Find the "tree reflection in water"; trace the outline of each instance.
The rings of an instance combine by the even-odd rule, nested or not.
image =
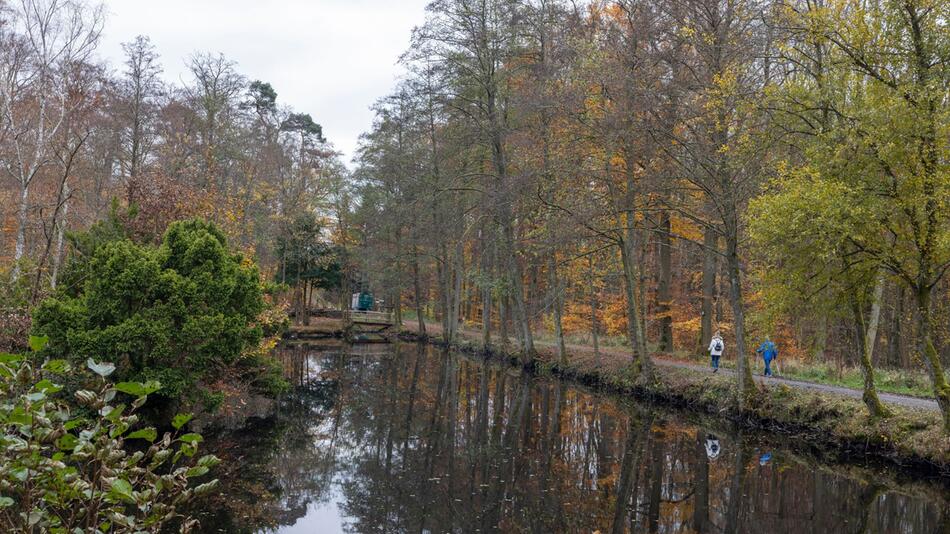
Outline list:
[[[210,532],[274,531],[291,524],[302,532],[667,532],[901,532],[944,532],[949,522],[947,489],[935,484],[894,482],[896,477],[866,469],[820,465],[786,451],[761,448],[760,440],[738,436],[726,428],[706,429],[685,420],[682,415],[591,393],[555,380],[533,378],[519,371],[420,345],[406,345],[325,351],[295,347],[283,351],[288,374],[298,387],[278,403],[271,417],[249,420],[244,428],[219,432],[208,444],[225,460],[220,493],[204,504],[203,528]],[[721,452],[710,454],[706,444],[711,432],[718,436]],[[773,458],[760,464],[760,455],[768,450]],[[330,516],[343,524],[320,524]]]

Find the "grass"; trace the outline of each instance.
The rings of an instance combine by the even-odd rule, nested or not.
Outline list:
[[[782,359],[777,364],[773,363],[773,371],[777,377],[834,386],[862,390],[864,382],[863,373],[859,367],[844,367],[839,370],[836,366],[825,363]],[[926,398],[933,398],[933,391],[929,377],[921,372],[896,369],[875,369],[875,384],[879,392],[905,395]],[[765,367],[760,357],[750,358],[753,374],[761,374]],[[735,360],[726,360],[720,363],[721,367],[735,369]],[[708,363],[708,357],[691,357],[690,360],[697,362]]]
[[[788,361],[782,368],[782,376],[794,379],[846,387],[854,389],[862,389],[864,382],[863,374],[860,368],[853,367],[843,368],[839,374],[838,369],[831,365],[819,363],[806,363],[794,361]],[[933,396],[933,391],[929,378],[924,374],[905,370],[875,369],[875,385],[880,392],[894,393],[929,398]]]
[[[598,337],[598,343],[601,348],[629,348],[630,346],[626,336],[616,336],[602,335]],[[588,334],[569,334],[564,336],[566,345],[592,346],[592,337]],[[554,345],[556,341],[555,337],[552,333],[544,332],[534,332],[534,338],[537,343],[550,345]]]

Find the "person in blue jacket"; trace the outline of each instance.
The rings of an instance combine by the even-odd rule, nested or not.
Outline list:
[[[777,349],[775,344],[766,336],[765,340],[756,351],[758,353],[762,355],[765,365],[764,376],[772,376],[771,363],[777,356]]]

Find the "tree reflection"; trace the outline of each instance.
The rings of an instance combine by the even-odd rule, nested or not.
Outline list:
[[[230,443],[225,461],[241,468],[225,480],[211,519],[227,531],[250,531],[294,524],[315,505],[332,498],[352,532],[701,532],[933,532],[946,519],[947,498],[939,492],[901,491],[847,475],[847,471],[811,464],[776,449],[773,459],[761,466],[755,443],[720,427],[714,453],[707,448],[710,431],[638,405],[617,402],[553,380],[538,379],[507,367],[475,362],[453,353],[415,345],[403,345],[382,355],[310,353],[293,365],[302,387],[282,401],[274,418],[252,421],[251,428],[222,435],[214,443]]]

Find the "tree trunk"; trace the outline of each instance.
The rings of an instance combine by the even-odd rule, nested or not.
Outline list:
[[[418,335],[424,339],[426,336],[425,315],[423,310],[422,291],[420,276],[419,260],[418,247],[414,246],[413,265],[413,273],[414,295],[418,327]]]
[[[559,362],[565,365],[567,360],[565,342],[563,332],[562,318],[563,310],[563,297],[557,270],[556,254],[552,252],[552,257],[550,267],[551,272],[550,277],[551,288],[556,348],[556,355]]]
[[[902,285],[897,287],[890,324],[890,330],[887,335],[888,349],[888,364],[895,367],[902,368],[906,367],[904,351],[902,350],[903,338],[903,326],[905,289]]]
[[[493,257],[488,252],[487,240],[483,240],[482,245],[482,270],[483,276],[481,301],[482,299],[482,346],[484,351],[489,351],[491,343],[491,324],[492,294],[493,284],[491,278]]]
[[[27,214],[29,203],[29,185],[21,187],[18,203],[16,223],[17,227],[13,262],[12,279],[16,282],[19,278],[21,271],[20,261],[25,253],[25,237],[27,221]]]
[[[591,332],[592,342],[595,358],[595,365],[599,367],[600,363],[599,338],[599,331],[597,315],[597,311],[599,306],[594,278],[593,257],[588,255],[588,284],[590,296],[590,310]]]
[[[932,382],[935,398],[940,408],[944,422],[944,430],[950,433],[950,388],[938,353],[935,347],[933,337],[933,321],[931,307],[932,287],[923,285],[915,288],[917,333],[917,351],[926,364]]]
[[[69,206],[68,201],[70,193],[68,182],[63,184],[62,216],[58,222],[57,227],[56,244],[54,252],[50,282],[52,289],[56,288],[64,251],[65,238],[65,234],[68,223]]]
[[[641,328],[642,324],[639,318],[639,292],[637,286],[640,279],[634,263],[634,251],[626,238],[620,243],[621,259],[624,275],[624,286],[626,294],[627,327],[629,340],[633,349],[633,364],[636,371],[646,373],[648,380],[652,370],[651,360],[649,356],[644,333]]]
[[[741,283],[741,275],[739,262],[737,236],[733,235],[727,235],[727,264],[730,281],[730,301],[733,312],[737,368],[736,366],[738,407],[740,412],[746,408],[748,401],[748,397],[754,390],[755,386],[750,367],[747,360],[744,321],[744,307]]]
[[[707,226],[704,233],[702,287],[701,322],[700,331],[696,353],[703,354],[713,335],[714,304],[716,293],[716,284],[718,239],[714,228]]]
[[[871,416],[876,417],[886,416],[891,414],[881,402],[878,396],[875,385],[874,370],[872,359],[876,341],[881,308],[881,302],[885,281],[882,273],[876,281],[872,296],[872,304],[866,327],[861,306],[855,301],[853,305],[856,327],[858,331],[858,342],[861,348],[860,361],[864,382],[863,400],[866,405]]]
[[[460,240],[456,245],[454,258],[455,262],[452,274],[453,278],[451,305],[451,323],[453,338],[454,339],[460,328],[461,324],[460,318],[461,308],[462,286],[464,267],[464,245]]]
[[[402,302],[401,300],[402,296],[401,292],[397,289],[395,293],[394,304],[394,321],[398,331],[400,331],[403,323],[402,316]]]
[[[515,255],[512,235],[509,239],[509,259],[512,275],[512,290],[514,318],[521,343],[522,361],[527,363],[534,359],[535,351],[532,331],[525,300],[523,282],[523,271],[521,263]],[[513,233],[511,229],[507,229],[505,233]]]
[[[508,305],[509,300],[508,295],[502,295],[498,302],[499,312],[499,335],[503,348],[506,348],[510,343],[508,327],[509,306]]]
[[[671,219],[668,211],[663,211],[660,215],[660,226],[657,238],[659,261],[659,266],[657,296],[657,313],[659,320],[660,333],[659,338],[659,351],[673,351],[673,334],[671,310],[672,263],[671,252]]]

